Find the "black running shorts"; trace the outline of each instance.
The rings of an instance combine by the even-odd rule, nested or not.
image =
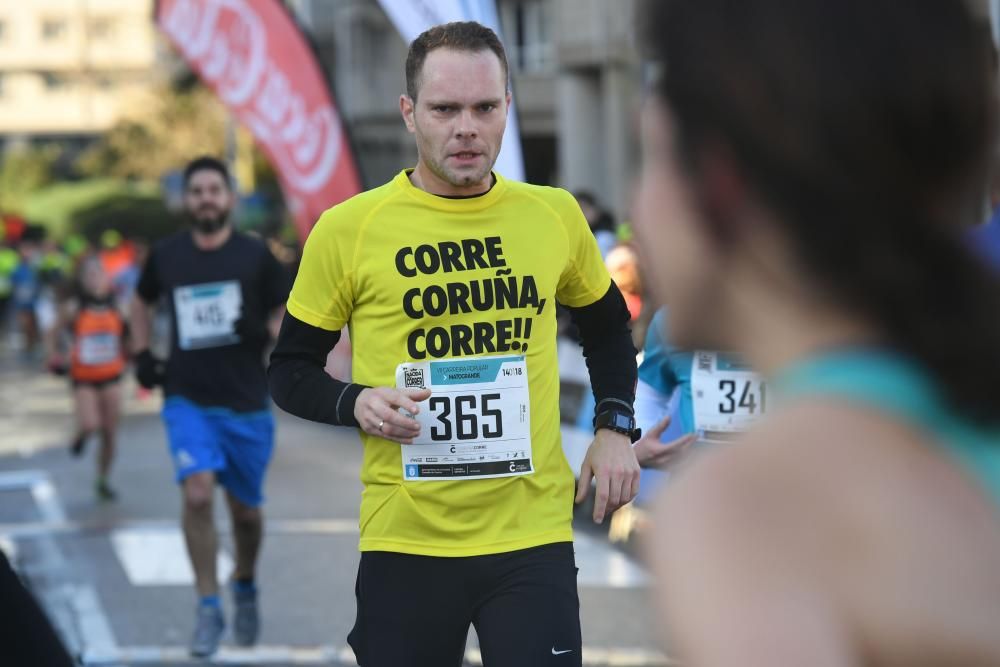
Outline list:
[[[485,667],[581,667],[581,633],[573,543],[565,542],[500,554],[469,557],[433,557],[374,551],[362,553],[356,584],[357,619],[348,639],[361,667],[461,667],[470,625],[475,626]]]

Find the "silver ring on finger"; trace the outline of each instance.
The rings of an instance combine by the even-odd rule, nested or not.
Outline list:
[[[384,421],[385,420],[381,419],[380,420],[377,427],[380,432],[382,432],[383,431]]]

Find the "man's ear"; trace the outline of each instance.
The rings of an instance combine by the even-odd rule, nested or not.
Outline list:
[[[411,133],[415,132],[414,118],[415,103],[409,96],[404,94],[400,96],[399,103],[400,111],[407,129]]]

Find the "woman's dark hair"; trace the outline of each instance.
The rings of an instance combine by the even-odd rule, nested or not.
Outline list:
[[[710,145],[724,145],[753,189],[777,214],[781,230],[814,282],[840,303],[880,329],[887,342],[923,365],[941,385],[954,410],[983,425],[1000,425],[1000,286],[992,273],[966,249],[962,235],[973,216],[981,214],[983,188],[993,149],[995,117],[993,48],[988,28],[975,20],[962,0],[836,0],[648,0],[642,14],[645,47],[662,70],[653,90],[671,112],[681,156],[697,180],[700,159]]]

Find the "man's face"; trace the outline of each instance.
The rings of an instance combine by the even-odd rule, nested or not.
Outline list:
[[[445,190],[439,194],[462,193],[488,183],[490,173],[500,150],[510,99],[502,66],[498,57],[490,50],[473,52],[440,48],[428,53],[420,74],[417,101],[402,95],[400,106],[408,130],[415,135],[420,161],[439,183],[429,184]]]
[[[184,194],[184,208],[198,230],[208,232],[220,229],[225,223],[228,218],[232,205],[232,193],[225,179],[221,173],[213,169],[199,169],[191,175],[186,186]]]

